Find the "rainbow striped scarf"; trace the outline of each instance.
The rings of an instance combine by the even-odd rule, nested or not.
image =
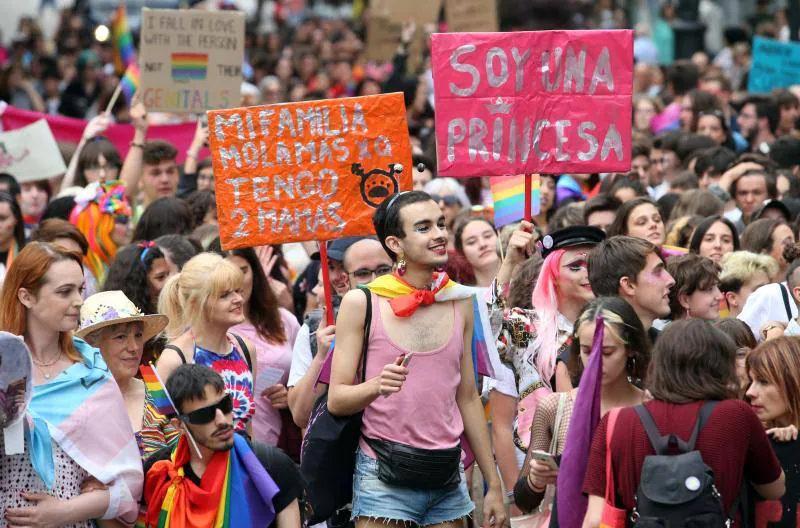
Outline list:
[[[185,477],[184,466],[190,462],[189,444],[185,436],[181,437],[171,459],[156,462],[147,474],[145,491],[148,507],[146,526],[162,528],[196,528],[265,527],[271,524],[276,515],[272,501],[279,489],[255,455],[245,439],[235,433],[233,449],[214,453],[198,486]]]

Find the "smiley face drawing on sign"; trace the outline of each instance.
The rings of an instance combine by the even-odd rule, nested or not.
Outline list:
[[[398,192],[398,181],[396,175],[401,173],[403,169],[402,165],[394,163],[388,165],[388,171],[381,168],[376,168],[369,171],[365,172],[361,164],[356,163],[351,166],[351,170],[353,174],[361,178],[360,185],[361,196],[365,203],[374,208],[376,208],[385,200]]]

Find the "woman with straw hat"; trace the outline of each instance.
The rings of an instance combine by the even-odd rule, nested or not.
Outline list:
[[[75,334],[100,350],[123,396],[140,452],[143,457],[167,445],[171,446],[178,440],[179,432],[169,424],[168,419],[157,411],[145,384],[135,377],[139,368],[145,342],[160,333],[167,326],[168,318],[163,315],[144,315],[122,291],[105,291],[88,297],[80,310],[80,327]]]

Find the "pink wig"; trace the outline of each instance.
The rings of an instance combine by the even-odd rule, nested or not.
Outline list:
[[[557,325],[558,303],[556,288],[556,282],[560,273],[560,261],[566,250],[561,249],[551,252],[544,261],[532,294],[532,305],[536,311],[537,319],[536,326],[537,336],[534,344],[537,351],[535,362],[536,367],[544,383],[549,384],[555,371],[557,348]]]

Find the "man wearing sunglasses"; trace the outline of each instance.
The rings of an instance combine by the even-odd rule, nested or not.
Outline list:
[[[166,381],[166,387],[179,415],[171,419],[172,425],[181,431],[182,435],[174,452],[169,447],[156,452],[144,462],[146,485],[144,496],[148,509],[148,523],[158,524],[158,518],[165,510],[170,518],[170,524],[200,526],[203,519],[215,519],[220,508],[239,506],[237,511],[228,512],[231,518],[263,520],[263,526],[282,528],[300,528],[301,518],[298,500],[303,490],[302,478],[292,460],[278,448],[250,442],[233,431],[233,399],[225,389],[225,384],[221,376],[208,367],[197,364],[180,365]],[[221,491],[233,476],[238,476],[234,489],[240,489],[248,499],[237,502],[224,500]],[[185,507],[170,506],[170,496],[181,497]],[[252,460],[253,453],[260,464],[236,464],[236,460]],[[183,469],[183,479],[178,473]]]
[[[314,401],[319,395],[313,388],[335,334],[335,325],[326,326],[322,320],[324,313],[309,314],[301,328],[295,341],[292,364],[287,385],[289,389],[288,401],[295,423],[302,428],[306,426]],[[341,260],[343,270],[347,277],[348,291],[360,285],[367,284],[379,276],[391,273],[393,269],[392,261],[378,240],[372,237],[349,237],[331,242],[329,249],[329,260],[332,254]]]

